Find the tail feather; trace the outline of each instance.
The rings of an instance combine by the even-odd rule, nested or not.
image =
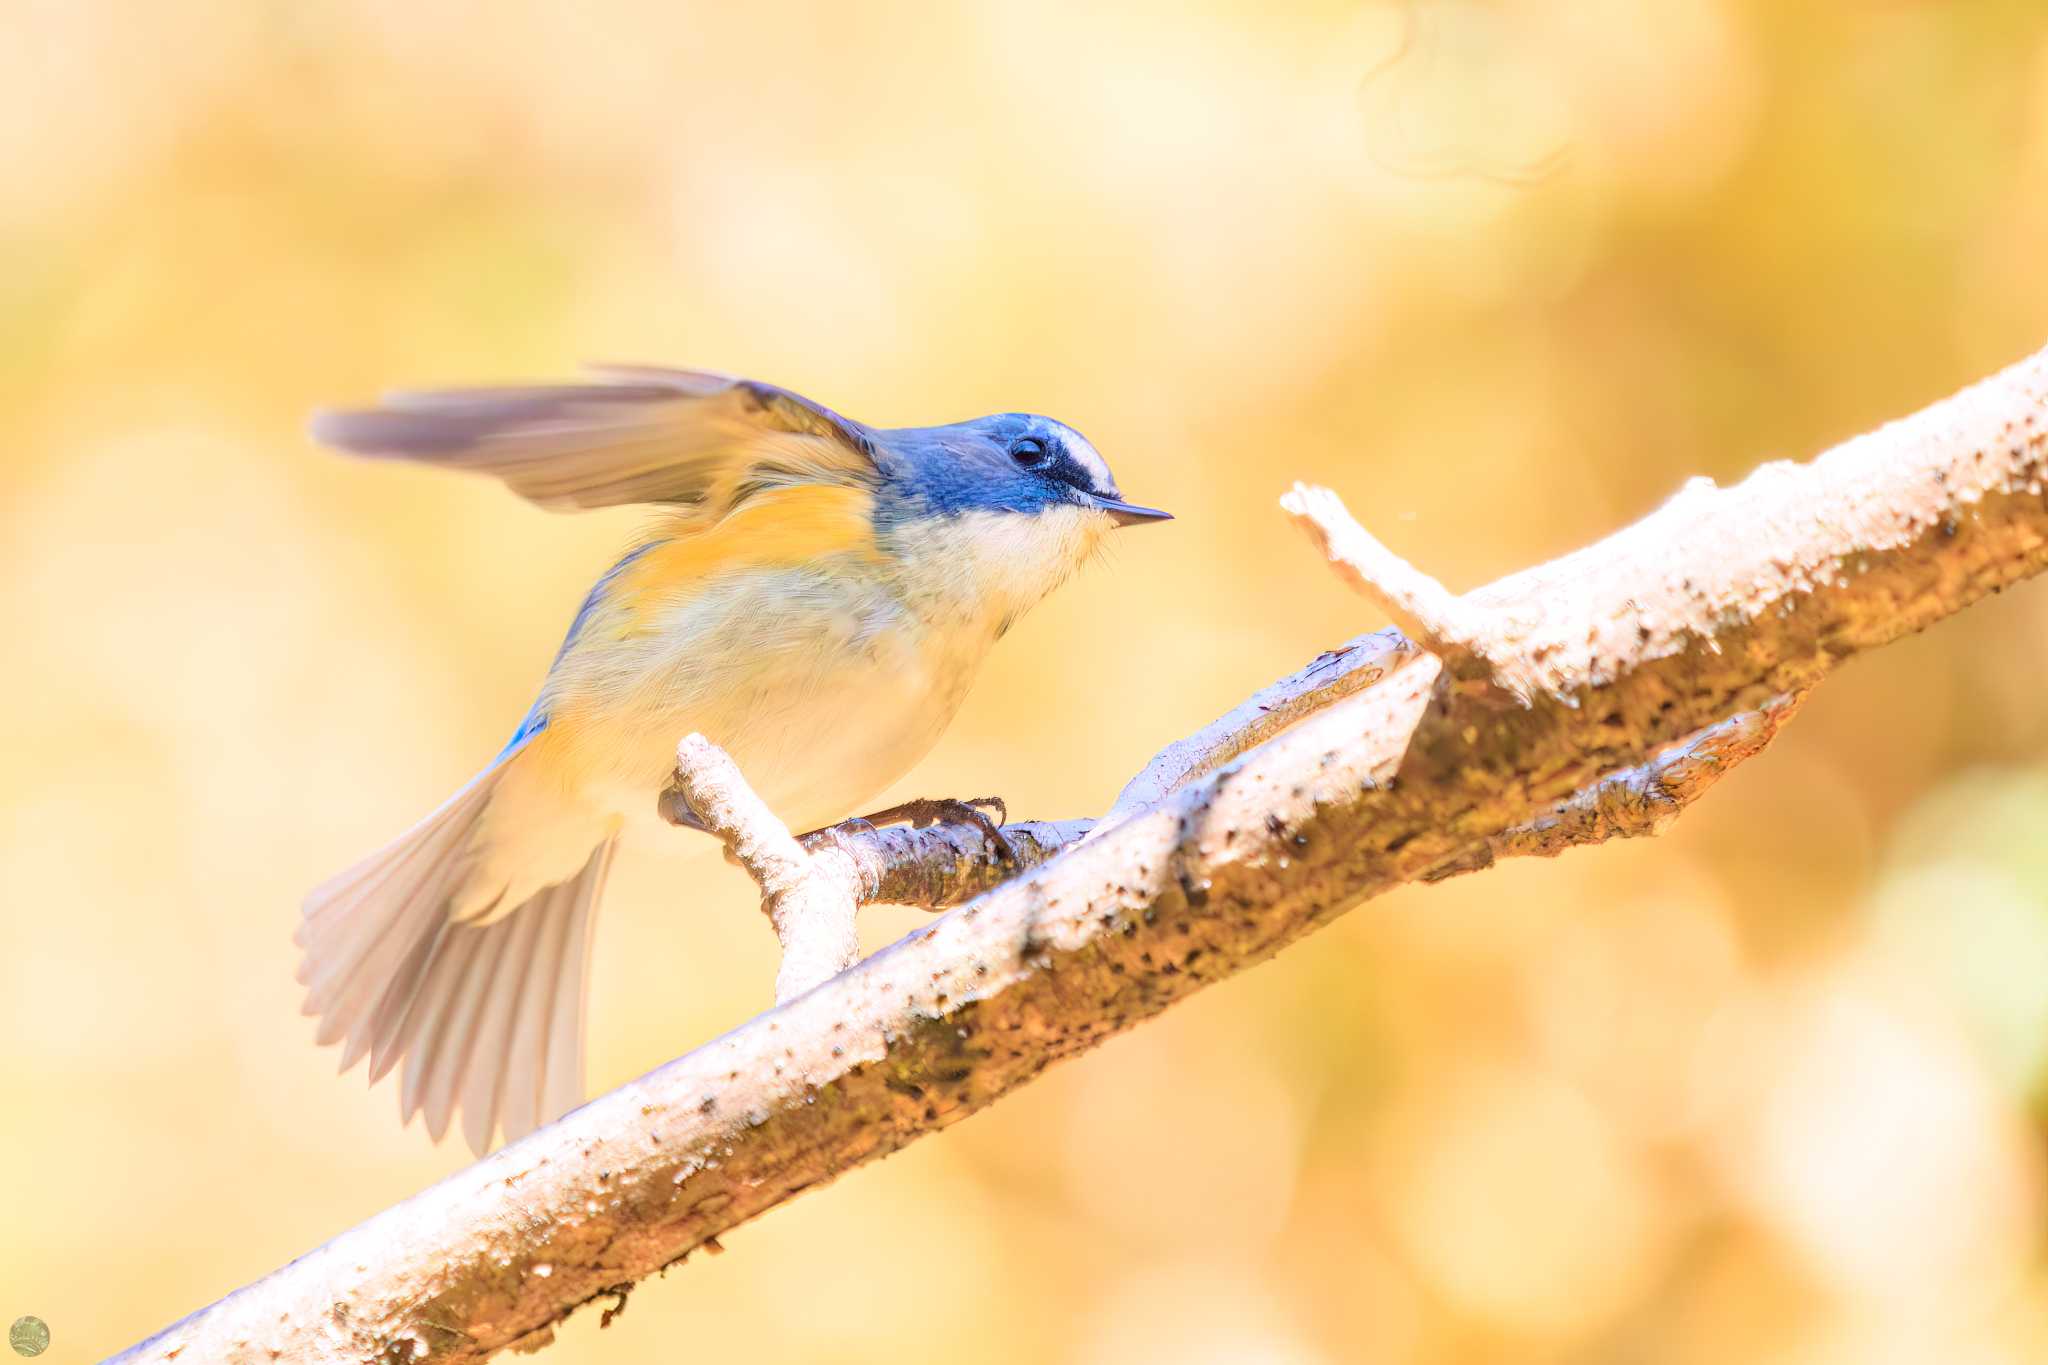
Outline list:
[[[310,989],[303,1012],[323,1017],[315,1039],[321,1046],[347,1037],[340,1070],[347,1071],[370,1047],[382,1005],[399,982],[401,965],[445,919],[445,888],[469,866],[467,843],[488,801],[495,770],[476,780],[391,846],[315,890],[308,899],[296,940],[306,952],[297,976]]]
[[[585,1027],[588,1015],[590,958],[589,945],[595,922],[598,889],[573,899],[562,933],[564,954],[576,969],[556,975],[554,1005],[545,1017],[549,1040],[541,1084],[542,1107],[537,1112],[535,1127],[578,1106],[585,1099]],[[610,869],[616,840],[609,840],[594,853],[589,873],[592,887],[601,889]]]
[[[601,843],[576,875],[537,893],[510,913],[478,923],[450,919],[450,906],[476,862],[475,835],[502,768],[485,773],[401,839],[312,893],[296,937],[304,952],[298,979],[309,988],[304,1012],[319,1016],[318,1043],[343,1043],[342,1071],[369,1054],[372,1084],[403,1061],[398,1103],[404,1120],[421,1113],[434,1140],[444,1137],[459,1107],[465,1136],[480,1155],[501,1123],[508,1142],[581,1102],[589,934],[609,864],[613,841]]]
[[[466,1133],[473,1147],[480,1147],[475,1127],[494,1112],[502,1122],[505,1139],[511,1141],[580,1103],[583,1096],[584,1024],[587,1013],[588,945],[598,894],[606,878],[614,845],[609,841],[597,848],[579,876],[542,893],[510,920],[518,920],[530,909],[545,909],[535,918],[535,941],[527,957],[528,964],[560,964],[556,970],[530,969],[522,974],[517,997],[510,1005],[510,1030],[490,1035],[495,1050],[484,1058],[473,1055],[462,1085]],[[478,932],[491,932],[510,922],[497,921]],[[495,1102],[482,1101],[487,1088]]]
[[[400,933],[397,915],[370,933],[348,933],[344,927],[353,906],[373,898],[419,890],[422,876],[440,864],[452,842],[467,835],[489,794],[482,779],[465,789],[397,842],[311,892],[294,941],[311,950],[317,942],[329,945],[319,957],[310,953],[299,968],[298,979],[310,989],[305,1012],[325,1015],[329,1026],[354,1012],[333,1010],[338,995],[345,990],[359,996],[386,979],[379,970],[358,971],[368,965],[388,971],[396,955],[411,945],[409,936]],[[374,955],[382,959],[373,965],[365,961]]]
[[[534,965],[539,956],[537,949],[542,930],[550,924],[546,916],[535,914],[509,917],[510,932],[503,939],[498,963],[488,976],[488,990],[478,1006],[477,1037],[509,1039],[518,1021],[537,1007],[528,996],[527,982],[535,976]],[[462,1112],[465,1138],[473,1149],[481,1151],[488,1146],[495,1117],[501,1112],[506,1066],[470,1065],[462,1075],[459,1105]]]
[[[541,1122],[545,1078],[548,1062],[550,1029],[547,1020],[555,1011],[560,978],[543,973],[527,981],[501,1072],[501,1096],[499,1108],[507,1135],[523,1132]],[[559,950],[556,944],[567,937],[570,925],[567,917],[553,917],[541,928],[536,957],[542,959]]]
[[[467,1060],[469,1043],[460,1017],[467,1005],[472,978],[479,960],[495,961],[507,935],[492,936],[465,925],[451,925],[444,930],[441,948],[435,953],[406,1012],[398,1039],[406,1060],[398,1088],[401,1117],[407,1120],[421,1109],[421,1096],[438,1067]],[[434,1110],[428,1110],[428,1132],[438,1142],[446,1130],[445,1122],[436,1124]]]

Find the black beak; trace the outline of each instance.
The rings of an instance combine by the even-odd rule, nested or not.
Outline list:
[[[1172,514],[1161,510],[1144,507],[1105,497],[1097,497],[1093,500],[1097,506],[1111,514],[1119,527],[1125,527],[1169,520],[1173,519]]]

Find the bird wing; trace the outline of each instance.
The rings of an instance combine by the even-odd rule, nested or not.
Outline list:
[[[310,428],[315,440],[354,454],[493,473],[519,494],[550,510],[564,511],[637,503],[672,504],[718,516],[762,488],[808,483],[872,484],[877,477],[877,447],[866,428],[786,389],[722,374],[635,366],[594,367],[595,383],[388,394],[375,409],[318,412]]]

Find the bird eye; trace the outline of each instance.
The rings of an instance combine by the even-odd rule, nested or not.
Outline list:
[[[1021,466],[1028,468],[1038,468],[1047,462],[1049,454],[1045,443],[1038,438],[1026,437],[1015,441],[1009,449],[1014,460]]]

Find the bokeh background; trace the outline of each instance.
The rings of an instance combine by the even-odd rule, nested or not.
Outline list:
[[[1461,589],[1576,546],[1644,512],[1694,473],[1729,479],[1908,412],[2048,341],[2048,11],[2034,0],[1591,0],[1484,3],[827,5],[429,0],[9,1],[0,69],[0,1023],[0,1319],[40,1314],[59,1362],[94,1359],[249,1280],[460,1165],[310,1042],[289,942],[302,892],[434,806],[510,733],[586,584],[632,531],[635,514],[550,518],[489,483],[324,455],[301,435],[308,409],[394,386],[555,376],[588,358],[704,365],[773,379],[884,425],[1037,408],[1088,431],[1133,497],[1175,509],[1015,630],[942,747],[896,794],[1003,792],[1023,815],[1095,813],[1151,751],[1374,620],[1286,529],[1273,500],[1297,476],[1334,483],[1393,546]],[[803,1199],[638,1293],[611,1329],[579,1315],[545,1359],[1078,1362],[1992,1362],[2048,1357],[2041,1104],[2048,1053],[2048,586],[2033,586],[1847,668],[1781,738],[1665,836],[1395,894],[948,1133]],[[773,947],[739,875],[677,839],[624,857],[595,950],[592,1086],[611,1087],[766,1006]],[[875,911],[875,944],[918,920]]]

